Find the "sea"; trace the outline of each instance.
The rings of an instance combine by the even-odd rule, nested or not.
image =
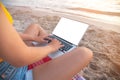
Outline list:
[[[28,7],[39,10],[40,9],[50,10],[55,12],[64,13],[71,14],[79,16],[82,16],[96,20],[101,21],[105,23],[112,24],[118,26],[120,26],[120,0],[2,0],[5,5],[16,6],[23,6]],[[120,30],[120,27],[119,28]]]

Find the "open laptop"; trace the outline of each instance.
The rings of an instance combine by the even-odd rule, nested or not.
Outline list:
[[[50,53],[49,57],[54,58],[55,58],[64,54],[72,50],[77,47],[84,34],[89,26],[90,25],[80,22],[65,18],[61,18],[57,25],[53,31],[51,36],[49,37],[54,38],[55,38],[59,40],[60,42],[61,40],[61,43],[65,46],[61,48],[56,52],[51,54]]]

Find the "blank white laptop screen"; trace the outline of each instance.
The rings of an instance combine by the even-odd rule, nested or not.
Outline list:
[[[72,20],[64,18],[61,18],[59,22],[55,28],[52,33],[53,34],[62,38],[76,45],[78,45],[83,36],[89,25],[84,23]]]

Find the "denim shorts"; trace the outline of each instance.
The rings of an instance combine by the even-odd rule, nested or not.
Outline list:
[[[18,68],[15,67],[11,65],[6,62],[1,62],[0,65],[0,80],[25,80],[25,75],[27,71],[27,66],[22,67]]]

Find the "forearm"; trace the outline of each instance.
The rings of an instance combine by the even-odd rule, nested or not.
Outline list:
[[[22,49],[18,49],[16,50],[20,52],[14,53],[16,52],[10,53],[11,55],[12,56],[8,55],[7,60],[8,62],[17,67],[19,67],[31,64],[38,61],[39,60],[43,59],[45,57],[49,54],[52,53],[52,48],[48,46],[44,46],[46,47],[29,47]]]
[[[39,60],[40,60],[45,57],[49,54],[52,53],[53,49],[52,48],[48,46],[42,47],[29,47],[22,45],[21,45],[17,43],[16,43],[12,45],[10,44],[7,45],[11,47],[7,48],[4,47],[3,50],[0,51],[2,54],[0,56],[4,60],[17,67],[19,67],[31,64]]]
[[[27,58],[26,60],[28,64],[30,64],[38,61],[42,59],[48,55],[49,54],[53,53],[53,49],[51,47],[47,46],[43,47],[29,47],[29,51],[30,50],[29,54],[26,55],[27,57],[29,55],[30,59],[28,60]]]

